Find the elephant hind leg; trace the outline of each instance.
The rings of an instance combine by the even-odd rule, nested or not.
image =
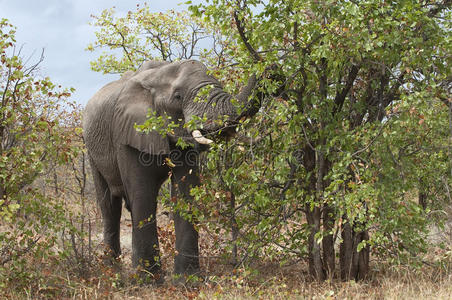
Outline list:
[[[108,252],[115,258],[121,254],[120,245],[120,222],[122,206],[122,196],[113,194],[104,178],[96,168],[92,162],[91,164],[94,183],[97,196],[97,201],[102,214],[104,233],[103,231],[104,238],[104,242]]]

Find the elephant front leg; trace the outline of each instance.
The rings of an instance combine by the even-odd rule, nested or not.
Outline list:
[[[177,253],[175,259],[175,274],[193,274],[199,272],[199,261],[198,238],[198,232],[194,228],[193,224],[192,224],[186,220],[177,213],[174,213],[174,220],[176,236],[176,249]]]
[[[131,197],[129,199],[132,218],[132,264],[140,270],[144,271],[143,275],[148,274],[157,275],[160,270],[160,259],[156,217],[158,184],[154,183],[152,179],[147,182],[142,182],[136,185],[130,185],[129,188],[133,187],[132,191],[128,189],[128,193]]]
[[[143,270],[147,273],[156,274],[160,271],[160,261],[158,237],[157,233],[156,214],[156,202],[155,199],[152,201],[148,201],[154,203],[143,203],[153,207],[151,208],[141,206],[143,205],[132,204],[132,218],[133,222],[132,241],[132,262],[133,266]]]
[[[140,159],[140,152],[133,148],[126,146],[121,146],[118,152],[118,160],[122,179],[128,204],[132,215],[132,265],[143,271],[140,275],[152,274],[157,275],[160,270],[160,262],[156,215],[157,205],[157,197],[159,189],[163,181],[167,178],[168,169],[157,166],[150,166],[142,163]]]
[[[199,260],[198,237],[198,232],[195,230],[194,225],[182,217],[179,212],[174,212],[174,219],[176,238],[176,249],[177,253],[175,259],[175,274],[193,274],[199,272]],[[197,174],[197,169],[193,168],[189,168],[185,166],[173,168],[172,184],[171,187],[171,196],[178,198],[184,197],[184,200],[192,201],[192,197],[190,195],[190,189],[194,186],[199,185],[199,178]]]

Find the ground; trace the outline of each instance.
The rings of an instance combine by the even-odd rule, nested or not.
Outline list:
[[[418,268],[402,265],[395,265],[371,256],[371,271],[368,279],[358,282],[343,282],[335,277],[322,283],[309,278],[307,261],[299,260],[288,261],[283,265],[265,258],[245,266],[234,267],[222,258],[212,245],[212,237],[201,231],[200,245],[201,251],[201,275],[188,278],[175,278],[173,274],[174,244],[175,238],[170,214],[160,206],[157,218],[164,279],[162,284],[140,284],[134,276],[134,270],[131,266],[131,220],[130,213],[124,209],[121,222],[121,241],[122,255],[118,264],[114,266],[104,264],[102,258],[102,228],[99,212],[94,201],[89,201],[82,205],[89,214],[84,214],[84,225],[89,220],[90,227],[84,226],[83,231],[89,235],[70,237],[66,237],[69,247],[69,253],[73,253],[73,244],[77,247],[78,256],[72,255],[65,260],[58,257],[51,257],[37,261],[32,257],[27,257],[28,264],[42,276],[31,284],[21,285],[21,281],[9,281],[0,292],[0,299],[128,299],[417,299],[452,299],[452,231],[431,229],[432,245],[437,241],[447,241],[446,248],[432,247],[424,259],[425,263]],[[72,206],[71,210],[76,211],[76,207]],[[70,202],[74,205],[79,202]]]
[[[162,261],[165,274],[165,282],[160,285],[141,285],[134,283],[131,279],[132,270],[130,265],[131,255],[131,221],[129,212],[124,210],[121,227],[121,245],[123,253],[121,258],[122,270],[119,275],[107,272],[108,284],[100,284],[98,278],[94,278],[92,282],[84,286],[78,285],[72,296],[84,298],[86,294],[89,299],[98,298],[123,299],[416,299],[452,299],[452,279],[450,253],[439,248],[435,249],[429,254],[432,262],[443,257],[448,257],[449,261],[444,264],[426,264],[418,269],[405,266],[392,266],[386,262],[372,258],[371,265],[371,273],[369,279],[359,282],[343,282],[337,279],[333,279],[320,283],[309,278],[307,271],[307,264],[303,261],[294,261],[282,266],[278,264],[263,261],[247,267],[235,268],[219,260],[203,258],[201,262],[203,274],[199,277],[190,278],[185,282],[175,284],[172,273],[174,250],[173,246],[174,240],[172,225],[169,214],[160,212],[158,216],[158,221],[161,241]]]

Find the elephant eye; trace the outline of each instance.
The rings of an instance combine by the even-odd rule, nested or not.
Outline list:
[[[177,91],[174,95],[174,99],[178,101],[181,101],[182,99],[182,97],[180,93],[178,92]]]

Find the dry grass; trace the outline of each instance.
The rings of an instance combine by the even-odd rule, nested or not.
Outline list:
[[[162,285],[140,285],[135,282],[130,264],[131,246],[131,228],[130,214],[124,209],[121,228],[121,241],[123,253],[120,271],[106,266],[95,255],[84,273],[72,263],[75,261],[58,263],[54,261],[36,262],[29,258],[30,263],[39,269],[44,280],[37,282],[32,286],[23,288],[23,293],[12,282],[0,291],[0,298],[17,299],[174,299],[452,299],[452,240],[441,236],[442,241],[446,240],[449,245],[449,250],[433,249],[424,258],[430,263],[419,269],[403,266],[391,266],[384,262],[372,261],[370,277],[366,281],[358,282],[343,282],[337,279],[319,282],[310,279],[307,273],[308,268],[305,262],[295,262],[285,266],[263,261],[248,268],[234,269],[229,265],[214,259],[201,259],[203,277],[193,278],[184,283],[175,283],[172,274],[174,251],[174,237],[172,223],[166,215],[159,213],[158,220],[165,280]],[[101,228],[97,209],[94,202],[88,201],[83,210],[79,208],[80,202],[70,200],[66,208],[71,211],[89,211],[86,217],[93,220],[92,225],[93,251],[100,252]],[[213,255],[207,236],[202,236],[201,255]],[[450,232],[442,231],[451,238]]]
[[[141,285],[134,282],[129,258],[125,256],[121,264],[121,271],[117,272],[97,261],[82,279],[65,264],[57,266],[51,263],[43,270],[47,275],[46,283],[33,288],[34,292],[30,294],[4,291],[0,294],[11,299],[35,298],[68,299],[452,299],[452,259],[450,251],[437,249],[428,255],[435,262],[420,269],[402,266],[391,266],[383,262],[372,261],[372,271],[368,280],[360,282],[345,282],[335,279],[319,282],[310,279],[307,273],[307,265],[303,262],[298,262],[282,267],[277,264],[261,262],[247,269],[242,268],[234,269],[229,265],[210,261],[208,266],[204,260],[202,268],[204,272],[203,278],[192,278],[184,283],[176,283],[169,269],[173,267],[169,264],[172,259],[169,255],[163,255],[166,274],[164,283],[160,285]]]
[[[48,290],[41,294],[49,296],[48,292],[57,298],[88,299],[417,299],[452,299],[452,275],[445,269],[430,267],[418,270],[403,267],[393,268],[383,265],[375,266],[370,279],[362,282],[344,282],[333,280],[321,283],[310,280],[305,271],[307,269],[305,263],[298,263],[288,267],[279,267],[275,265],[265,265],[257,266],[256,271],[251,274],[243,269],[233,270],[221,265],[217,265],[217,276],[212,273],[205,279],[183,284],[172,284],[171,276],[167,276],[164,284],[159,286],[142,286],[134,284],[128,279],[116,280],[113,273],[109,277],[105,274],[99,278],[94,277],[90,280],[83,280],[67,279],[66,285],[60,286],[60,290]]]
[[[214,259],[201,259],[203,277],[193,278],[184,283],[176,283],[172,275],[174,248],[174,235],[172,231],[172,223],[166,215],[160,214],[158,218],[165,280],[162,285],[139,285],[133,278],[133,271],[130,265],[131,245],[130,215],[124,210],[121,229],[123,255],[119,271],[103,265],[99,259],[93,259],[89,268],[81,274],[80,269],[68,262],[58,264],[54,261],[34,262],[30,257],[30,262],[40,269],[45,280],[18,293],[17,288],[12,285],[0,292],[0,298],[19,299],[29,298],[34,299],[44,298],[57,299],[417,299],[452,299],[452,255],[450,244],[448,250],[434,248],[425,256],[425,260],[431,262],[420,269],[402,266],[391,266],[384,262],[372,261],[370,279],[360,282],[343,282],[337,279],[319,282],[310,279],[307,273],[308,268],[305,262],[295,262],[285,266],[263,261],[246,269],[242,268],[234,269],[229,265]],[[101,225],[96,223],[93,234],[95,248],[99,249]],[[211,250],[204,235],[201,254],[209,254]]]

